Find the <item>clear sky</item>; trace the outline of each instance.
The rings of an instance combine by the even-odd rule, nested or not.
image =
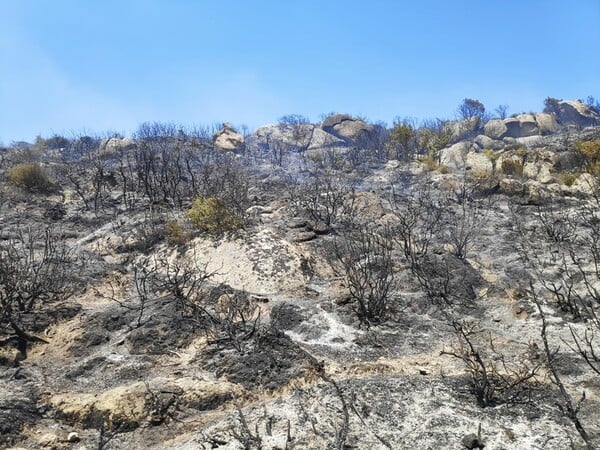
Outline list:
[[[38,134],[115,131],[129,133],[145,120],[171,121],[188,125],[229,121],[254,127],[273,122],[286,113],[304,114],[316,122],[324,112],[346,112],[389,123],[397,116],[452,118],[458,105],[464,97],[480,99],[491,111],[499,104],[509,104],[509,113],[542,110],[544,97],[570,98],[600,97],[600,0],[414,0],[0,0],[0,141],[31,140]]]

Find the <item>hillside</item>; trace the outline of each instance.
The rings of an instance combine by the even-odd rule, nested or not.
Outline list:
[[[50,138],[0,151],[0,447],[35,449],[211,449],[395,449],[414,448],[559,449],[600,447],[600,117],[596,108],[581,102],[549,99],[544,112],[491,119],[474,111],[458,121],[398,122],[391,127],[336,113],[316,125],[295,114],[245,135],[227,123],[217,129],[183,130],[171,124],[146,123],[132,136]]]

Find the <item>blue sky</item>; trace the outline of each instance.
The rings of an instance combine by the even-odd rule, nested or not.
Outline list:
[[[509,113],[542,109],[544,97],[568,98],[600,97],[600,0],[501,0],[422,0],[418,1],[382,0],[297,0],[0,0],[0,141],[31,140],[39,134],[115,131],[129,133],[141,122],[151,120],[170,121],[188,125],[229,121],[254,127],[274,122],[284,114],[299,113],[317,122],[321,114],[333,111],[346,112],[390,123],[397,116],[453,118],[457,105],[466,97],[479,99],[492,111],[498,104],[509,104]]]

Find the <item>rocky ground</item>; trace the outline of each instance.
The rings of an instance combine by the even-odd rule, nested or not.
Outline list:
[[[595,336],[598,307],[598,271],[593,268],[597,214],[596,180],[586,172],[567,185],[563,174],[582,165],[568,141],[590,140],[599,135],[597,126],[568,132],[546,117],[521,118],[522,134],[540,133],[541,124],[552,129],[534,140],[517,134],[515,122],[485,126],[497,143],[485,141],[484,134],[462,140],[441,150],[443,169],[430,171],[420,162],[373,162],[359,168],[334,168],[354,190],[343,191],[344,202],[351,196],[353,209],[338,222],[319,223],[298,205],[299,192],[290,187],[307,175],[300,169],[307,153],[323,151],[323,141],[348,142],[374,130],[337,115],[319,127],[290,131],[260,128],[254,136],[258,146],[276,139],[297,144],[280,165],[268,159],[246,159],[249,203],[244,228],[216,235],[188,230],[183,212],[188,206],[140,205],[125,209],[118,183],[102,192],[104,202],[98,210],[85,207],[71,184],[50,195],[27,194],[5,184],[0,211],[4,244],[41,225],[60,231],[56,244],[66,244],[71,257],[61,276],[75,280],[72,292],[22,313],[30,337],[23,352],[9,326],[3,322],[0,362],[0,447],[61,449],[122,448],[222,449],[413,448],[565,449],[586,447],[569,413],[568,399],[578,408],[575,415],[587,432],[589,448],[600,443],[600,381]],[[338,242],[355,239],[344,219],[370,231],[393,230],[385,235],[391,262],[385,315],[361,321],[348,277],[332,257]],[[412,227],[414,241],[422,242],[431,230],[431,244],[413,267],[396,227],[414,211],[420,198],[441,214],[429,229],[425,208]],[[502,173],[503,160],[526,158],[519,173]],[[233,149],[242,142],[229,126],[217,136]],[[165,224],[171,220],[183,225],[183,239],[174,240]],[[487,378],[491,392],[487,404],[476,396]],[[485,157],[478,140],[496,148],[497,158]],[[136,146],[134,140],[113,151]],[[587,353],[576,344],[590,342]],[[545,353],[542,330],[551,350]]]

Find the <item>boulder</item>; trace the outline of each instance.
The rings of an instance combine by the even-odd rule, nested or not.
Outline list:
[[[450,142],[455,142],[462,139],[466,136],[480,128],[480,124],[481,122],[479,117],[472,117],[467,119],[452,121],[447,122],[443,128],[444,132],[448,134],[450,138]]]
[[[347,147],[347,142],[319,128],[314,128],[311,136],[311,140],[307,150],[317,151],[326,149]]]
[[[581,173],[577,178],[571,187],[573,191],[587,195],[592,195],[598,191],[598,183],[595,177],[588,173]]]
[[[570,101],[560,101],[556,103],[551,112],[554,113],[558,123],[564,125],[575,125],[579,127],[585,127],[600,124],[600,116],[593,110],[590,107],[578,100],[572,100]]]
[[[294,151],[299,151],[306,150],[309,146],[312,140],[312,136],[315,126],[311,124],[301,124],[297,125],[269,125],[258,128],[255,132],[252,137],[253,142],[265,150],[275,145],[284,145],[287,150]]]
[[[440,163],[443,165],[453,169],[461,169],[465,168],[466,164],[466,157],[472,147],[471,143],[465,142],[460,142],[448,147],[440,150]]]
[[[474,143],[478,145],[482,150],[486,149],[497,150],[502,150],[504,147],[504,143],[500,140],[496,140],[489,137],[485,135],[479,135],[474,139]]]
[[[551,173],[552,166],[550,164],[541,162],[526,162],[523,166],[523,176],[540,182],[545,184],[553,182],[554,178]]]
[[[493,171],[493,165],[491,159],[483,153],[470,151],[466,156],[466,168],[474,173],[479,174],[491,174]]]
[[[537,124],[539,131],[540,135],[546,135],[551,134],[557,132],[559,128],[558,123],[555,116],[551,114],[545,113],[537,113],[535,116],[535,120]]]
[[[541,136],[537,135],[533,135],[531,136],[521,137],[514,139],[516,140],[516,144],[530,148],[540,147],[545,145],[545,138]]]
[[[367,139],[372,134],[374,127],[360,119],[351,116],[346,114],[335,114],[326,118],[320,127],[326,132],[348,142],[357,142]]]
[[[236,150],[241,147],[244,142],[244,139],[242,135],[238,133],[230,123],[225,122],[222,127],[213,137],[213,142],[216,147],[222,150],[228,151],[232,151]]]
[[[116,154],[122,151],[130,150],[136,146],[136,144],[134,140],[127,138],[120,138],[114,137],[112,138],[104,139],[100,144],[99,151],[103,154]]]
[[[505,119],[504,123],[507,129],[506,136],[516,138],[538,135],[539,133],[539,129],[535,117],[531,114],[522,114],[513,118]]]
[[[557,153],[556,159],[554,163],[553,168],[556,172],[570,172],[575,171],[581,169],[585,161],[583,156],[579,152],[571,151],[566,151],[564,152]]]
[[[502,178],[499,183],[500,191],[505,194],[510,196],[515,195],[521,195],[525,193],[525,188],[524,184],[520,181],[515,179],[509,178]]]
[[[503,139],[506,135],[507,131],[507,127],[503,120],[499,119],[494,119],[487,122],[484,127],[484,135],[490,138],[495,140],[499,140]]]

